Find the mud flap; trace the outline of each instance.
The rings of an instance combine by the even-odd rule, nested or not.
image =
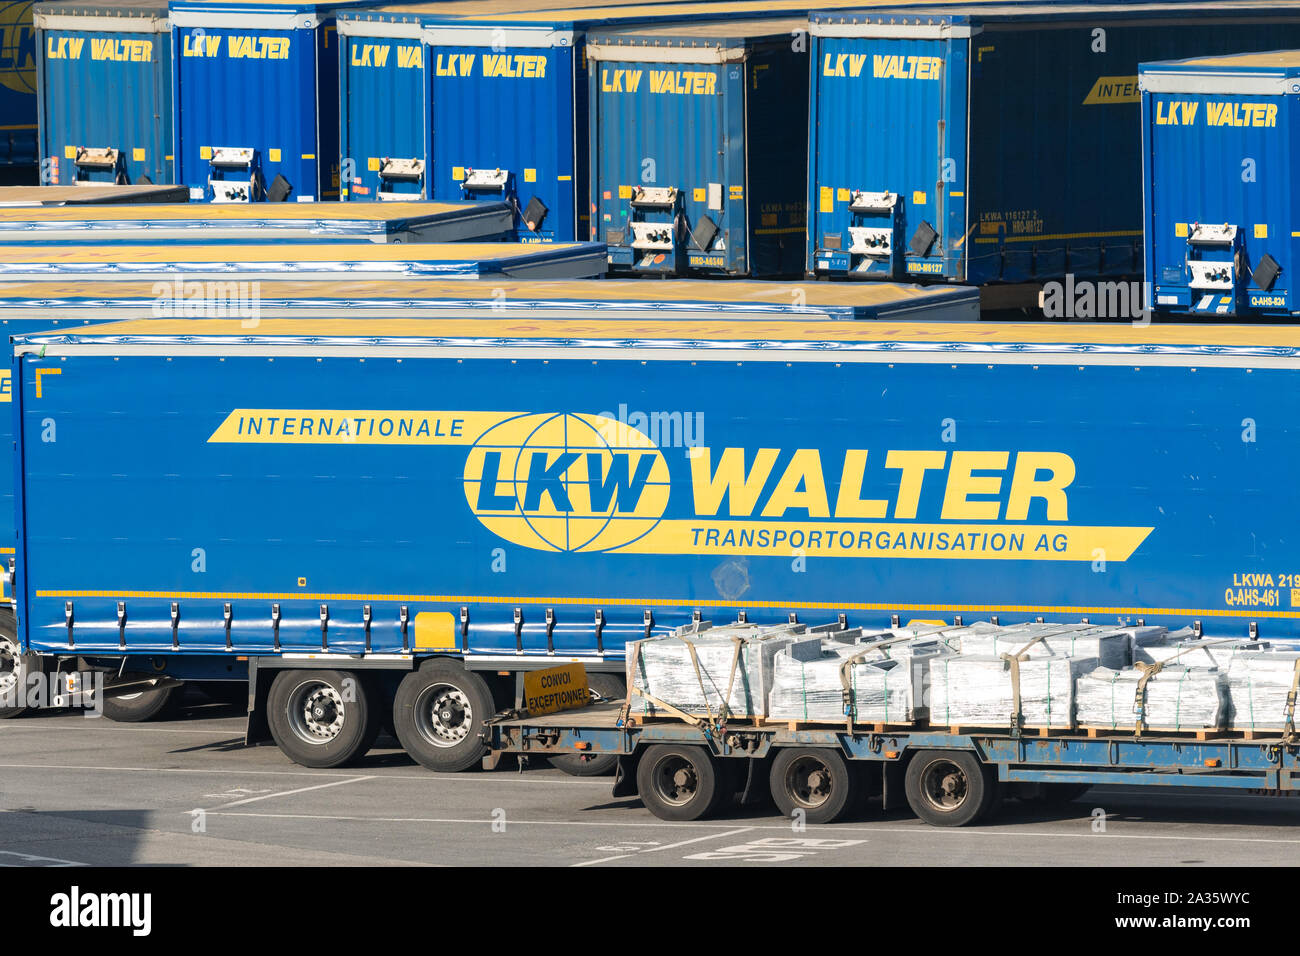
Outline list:
[[[640,754],[638,752],[628,755],[620,755],[617,762],[612,790],[612,796],[616,798],[637,796],[636,772]]]

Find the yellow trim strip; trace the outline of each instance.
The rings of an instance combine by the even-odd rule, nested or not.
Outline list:
[[[1058,323],[836,322],[821,320],[699,320],[695,319],[589,320],[506,317],[498,319],[263,319],[254,333],[259,336],[354,336],[535,339],[560,338],[595,339],[690,339],[728,341],[799,341],[952,343],[1045,343],[1141,345],[1166,343],[1187,346],[1300,346],[1300,330],[1292,326],[1154,325]],[[249,332],[237,319],[146,319],[96,325],[74,331],[86,341],[132,334],[248,337]],[[1133,355],[1133,365],[1142,366],[1142,355]]]
[[[333,244],[277,243],[266,245],[195,245],[178,248],[175,244],[120,247],[115,245],[89,246],[28,245],[24,246],[0,245],[0,262],[23,265],[60,263],[91,265],[128,261],[135,266],[146,263],[255,263],[360,261],[365,262],[455,262],[467,260],[492,262],[512,258],[556,253],[582,248],[578,243],[557,243],[544,246],[529,243],[389,244],[362,241]]]
[[[984,604],[968,605],[867,602],[741,601],[647,598],[612,598],[533,596],[408,594],[363,594],[339,592],[292,593],[274,592],[197,592],[82,590],[55,591],[36,590],[37,598],[90,598],[191,600],[348,601],[427,603],[439,604],[566,605],[703,608],[708,607],[874,610],[887,611],[945,611],[961,613],[998,613],[1156,615],[1300,619],[1300,611],[1243,611],[1230,609]]]
[[[1140,237],[1144,234],[1140,231],[1118,231],[1091,233],[1076,233],[1046,234],[1026,236],[1015,236],[1003,238],[996,236],[978,236],[973,240],[977,243],[1016,242],[1031,242],[1043,240],[1055,240],[1089,238]]]
[[[61,206],[0,208],[0,222],[124,222],[151,221],[183,222],[194,221],[304,221],[385,222],[420,218],[456,212],[474,212],[479,204],[468,201],[413,201],[390,203],[293,203],[270,206],[263,204],[231,204],[149,203],[101,206],[81,205],[70,207]],[[57,187],[35,187],[30,190],[33,199],[41,199],[40,189],[57,189]],[[50,199],[56,200],[63,197],[51,194]],[[112,238],[107,232],[104,236],[106,242]],[[79,190],[96,187],[74,187]]]

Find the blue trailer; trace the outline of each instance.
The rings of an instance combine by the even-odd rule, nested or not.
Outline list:
[[[544,248],[516,243],[476,243],[454,244],[427,243],[391,244],[340,241],[323,243],[174,244],[26,244],[0,245],[0,277],[9,282],[63,283],[83,277],[113,280],[203,281],[238,280],[245,284],[267,280],[317,279],[341,276],[414,280],[432,278],[477,279],[482,277],[556,279],[591,278],[605,273],[605,248],[599,243],[555,244]]]
[[[502,3],[491,0],[464,0],[341,12],[338,21],[344,56],[340,96],[345,199],[372,200],[415,194],[440,199],[507,199],[517,207],[519,241],[567,241],[595,236],[589,213],[589,83],[585,39],[588,30],[618,23],[715,20],[731,14],[751,18],[803,15],[808,4],[779,0],[677,3],[607,2],[563,9],[547,3]]]
[[[396,280],[315,278],[261,282],[256,303],[262,317],[393,318],[478,318],[491,320],[504,316],[534,315],[551,319],[647,320],[684,318],[781,319],[973,321],[979,320],[979,292],[969,287],[942,287],[881,283],[864,289],[814,283],[800,284],[748,281],[720,283],[704,280],[683,280],[651,288],[637,280],[497,281],[480,285],[457,279]],[[78,318],[102,321],[159,317],[159,290],[155,281],[81,279],[63,282],[8,282],[0,287],[0,316]]]
[[[1288,320],[1300,310],[1290,272],[1297,264],[1300,209],[1292,184],[1294,167],[1300,154],[1300,117],[1295,114],[1295,94],[1300,92],[1300,52],[1284,51],[1143,64],[1138,78],[1143,102],[1145,275],[1149,307],[1166,314]]]
[[[291,758],[316,767],[339,764],[364,751],[390,698],[399,739],[414,758],[435,769],[466,768],[484,753],[478,722],[512,697],[517,675],[565,661],[584,662],[613,697],[626,643],[699,619],[785,622],[791,617],[888,627],[894,617],[1067,617],[1197,626],[1203,635],[1298,640],[1300,620],[1289,475],[1294,470],[1300,342],[1293,328],[853,322],[798,318],[551,319],[531,311],[492,319],[264,319],[253,329],[234,320],[140,321],[17,338],[12,377],[16,452],[17,641],[29,670],[95,668],[117,675],[209,680],[248,666],[253,735],[262,719]],[[1266,749],[1294,766],[1294,745],[1254,743],[1255,762]],[[298,720],[308,702],[330,712],[327,722]],[[1258,786],[1292,786],[1275,773]]]
[[[183,203],[188,201],[188,189],[168,185],[112,185],[83,183],[78,185],[0,186],[0,207],[96,206],[114,204],[142,204]]]
[[[909,278],[977,284],[1142,274],[1141,161],[1138,73],[1139,61],[1274,48],[1300,34],[1300,11],[1287,5],[1228,4],[980,5],[816,13],[811,18],[813,73],[809,163],[807,268],[822,277]]]
[[[37,95],[36,41],[31,0],[8,0],[0,4],[0,118],[0,166],[35,166],[37,159]]]
[[[732,7],[730,3],[695,4],[607,3],[569,9],[546,9],[545,3],[450,2],[343,12],[338,22],[344,50],[340,96],[346,197],[355,200],[389,199],[416,192],[437,199],[508,200],[516,209],[516,241],[571,241],[589,236],[587,77],[584,32],[590,25],[623,19],[648,20],[671,15],[688,19]]]
[[[122,184],[175,184],[172,148],[172,38],[165,0],[107,0],[92,4],[42,3],[36,9],[40,119],[40,153],[43,184],[99,183]]]
[[[332,3],[301,3],[266,0],[216,2],[173,0],[170,7],[174,54],[172,103],[177,181],[190,187],[192,198],[224,202],[331,200],[339,198],[338,89],[339,54],[334,12],[339,8],[364,5],[367,0],[338,0]]]
[[[769,277],[802,273],[805,226],[805,165],[802,155],[808,118],[807,47],[796,40],[807,27],[803,20],[726,20],[717,22],[590,31],[586,51],[593,66],[589,73],[592,234],[608,245],[611,272]]]
[[[0,208],[0,243],[31,242],[104,242],[133,241],[238,242],[316,240],[395,242],[466,242],[502,238],[513,228],[513,211],[506,203],[432,202],[403,202],[368,207],[328,203],[292,204],[275,206],[233,204],[113,205],[100,207],[64,206],[29,208]]]

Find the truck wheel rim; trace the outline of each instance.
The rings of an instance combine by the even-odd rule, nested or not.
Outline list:
[[[328,744],[339,736],[345,723],[346,711],[342,696],[336,688],[322,681],[307,681],[295,688],[289,698],[288,710],[292,729],[297,737],[307,743],[314,745]]]
[[[796,758],[787,769],[784,778],[785,791],[798,806],[807,809],[819,808],[832,798],[834,788],[833,779],[828,765],[818,758],[809,755]]]
[[[473,710],[467,695],[458,687],[448,684],[435,684],[425,689],[421,694],[414,709],[418,731],[427,742],[436,747],[443,748],[455,747],[468,737],[473,727]]]
[[[16,642],[7,638],[0,638],[0,698],[14,694],[19,685],[21,676],[21,663]]]
[[[675,806],[685,806],[697,798],[700,786],[698,774],[695,765],[685,757],[675,754],[671,754],[660,758],[653,768],[652,783],[656,796],[665,803]]]
[[[953,762],[946,760],[936,760],[927,766],[922,774],[921,791],[924,798],[933,808],[942,812],[952,812],[960,808],[969,797],[969,787],[965,772]]]

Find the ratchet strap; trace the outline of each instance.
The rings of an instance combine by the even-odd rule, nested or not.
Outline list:
[[[1064,628],[1058,630],[1045,632],[1036,636],[1014,653],[1003,653],[998,656],[1009,665],[1012,688],[1012,709],[1010,719],[1011,736],[1018,736],[1023,725],[1023,718],[1021,702],[1020,673],[1020,663],[1028,659],[1031,648],[1051,637],[1078,633],[1076,628]]]
[[[888,646],[913,640],[912,635],[896,636],[891,636],[863,646],[862,650],[843,660],[839,669],[839,675],[842,687],[842,699],[843,709],[846,719],[846,732],[851,735],[854,733],[854,719],[856,715],[856,704],[852,688],[852,668],[877,651]]]
[[[1235,637],[1213,641],[1199,642],[1180,651],[1163,660],[1153,663],[1135,662],[1134,666],[1141,674],[1135,692],[1134,712],[1136,716],[1134,731],[1135,737],[1140,737],[1146,728],[1146,692],[1148,683],[1171,662],[1190,652],[1214,646],[1237,643]],[[1294,702],[1294,687],[1292,699]]]
[[[1300,658],[1296,659],[1291,686],[1285,702],[1285,718],[1283,742],[1289,745],[1295,743],[1297,738],[1294,718],[1297,701],[1297,695],[1300,690]]]

